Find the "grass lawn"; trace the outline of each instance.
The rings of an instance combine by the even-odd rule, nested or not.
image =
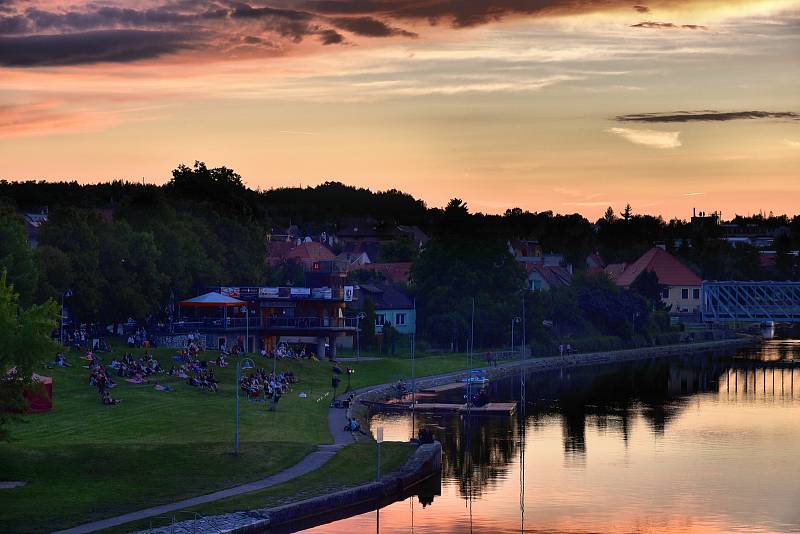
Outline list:
[[[204,516],[273,507],[339,490],[369,482],[375,478],[376,444],[370,441],[349,445],[337,453],[335,457],[319,469],[301,477],[270,488],[182,510],[174,514],[178,521],[194,518],[194,513]],[[401,465],[413,451],[414,447],[407,443],[387,442],[382,444],[381,457],[381,465],[382,473],[388,473]],[[122,533],[169,525],[171,520],[163,518],[134,522],[118,527],[101,531],[102,534]],[[362,468],[354,469],[354,465]]]
[[[25,421],[11,425],[12,442],[0,444],[0,481],[26,481],[24,487],[0,491],[0,532],[42,531],[61,528],[185,498],[263,478],[296,463],[319,444],[332,442],[326,426],[330,389],[331,366],[328,362],[290,361],[278,363],[279,369],[291,369],[299,380],[291,393],[281,399],[277,412],[268,412],[264,404],[240,401],[240,424],[241,456],[233,457],[235,365],[216,371],[221,384],[218,394],[201,391],[173,378],[163,379],[161,383],[173,385],[177,391],[159,392],[150,384],[131,384],[119,379],[111,394],[123,402],[116,406],[102,406],[95,388],[88,386],[88,371],[76,352],[67,357],[73,368],[39,369],[39,373],[54,377],[54,409],[49,413],[27,415]],[[356,371],[351,379],[353,388],[409,377],[412,362],[402,355],[377,361],[346,363]],[[444,354],[417,357],[417,376],[431,375],[468,367],[467,356]],[[169,367],[172,349],[157,349],[154,354],[164,367]],[[372,471],[372,462],[354,464],[368,479]],[[257,365],[271,368],[272,362],[254,358]],[[121,355],[128,349],[117,347],[115,354]],[[299,392],[307,392],[308,398],[298,398]],[[140,349],[131,351],[137,356],[145,352]],[[339,391],[347,386],[345,377]],[[111,355],[102,355],[106,363]]]

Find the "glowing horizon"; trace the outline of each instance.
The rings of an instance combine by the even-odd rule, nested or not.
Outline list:
[[[741,0],[722,3],[701,0],[601,1],[590,6],[576,0],[405,0],[389,3],[367,0],[196,1],[77,2],[66,8],[49,1],[5,0],[0,11],[0,179],[105,181],[115,179],[164,183],[175,166],[199,160],[236,169],[252,188],[312,185],[331,180],[375,190],[398,188],[437,207],[458,196],[474,211],[496,213],[515,206],[532,211],[578,212],[594,220],[610,205],[617,211],[629,202],[636,212],[687,219],[694,208],[724,214],[799,213],[800,189],[800,0]]]

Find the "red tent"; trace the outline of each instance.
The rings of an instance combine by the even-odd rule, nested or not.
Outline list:
[[[52,410],[53,404],[53,381],[51,377],[42,376],[34,373],[32,377],[34,384],[22,393],[28,402],[28,412],[44,412]]]

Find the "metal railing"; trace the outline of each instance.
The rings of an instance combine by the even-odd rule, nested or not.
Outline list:
[[[206,318],[195,320],[178,321],[171,324],[172,333],[191,332],[198,330],[233,330],[258,329],[295,329],[299,330],[308,329],[357,329],[357,318],[307,317],[251,317],[249,321],[245,318],[236,317],[234,318]]]

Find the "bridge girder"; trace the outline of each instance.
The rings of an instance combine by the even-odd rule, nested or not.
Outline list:
[[[719,322],[758,322],[769,321],[784,323],[800,323],[800,281],[775,282],[769,281],[760,282],[756,281],[708,281],[703,283],[702,312],[704,321]]]

